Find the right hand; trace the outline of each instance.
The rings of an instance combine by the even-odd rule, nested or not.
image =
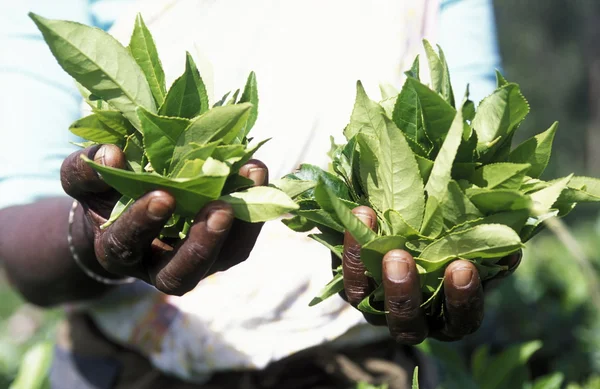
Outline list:
[[[443,315],[433,318],[426,316],[421,304],[423,300],[416,263],[411,254],[404,250],[397,249],[389,251],[383,258],[382,269],[382,278],[384,289],[384,301],[380,309],[385,309],[386,315],[362,314],[369,323],[388,327],[391,335],[397,343],[408,345],[419,344],[428,337],[444,341],[454,341],[474,332],[478,329],[482,321],[484,312],[484,288],[489,285],[481,282],[477,269],[472,262],[465,260],[454,260],[445,270],[442,292]],[[374,290],[373,284],[365,274],[366,269],[360,258],[360,246],[347,230],[344,237],[343,261],[342,259],[344,290],[340,296],[355,307]],[[377,230],[377,215],[370,207],[360,206],[351,211],[372,230]],[[521,251],[501,259],[498,263],[506,265],[508,269],[493,279],[498,280],[511,274],[520,263]],[[333,262],[334,268],[338,265],[338,261]]]
[[[80,158],[82,154],[98,163],[115,168],[126,168],[125,154],[115,145],[102,145],[90,147],[72,154],[63,162],[61,169],[61,181],[64,191],[80,203],[84,213],[82,230],[90,232],[82,235],[88,242],[79,242],[75,246],[91,245],[90,254],[81,259],[93,269],[98,269],[99,275],[109,278],[134,277],[147,282],[166,294],[182,295],[193,289],[203,278],[215,272],[225,270],[247,259],[262,228],[262,223],[249,223],[235,219],[231,206],[223,201],[214,201],[199,210],[186,239],[174,246],[157,238],[161,230],[175,209],[175,198],[165,191],[157,190],[148,193],[134,202],[114,223],[104,230],[99,228],[108,218],[120,194],[103,181],[95,171]],[[240,175],[252,179],[256,185],[268,185],[268,168],[259,160],[251,160],[240,169]]]

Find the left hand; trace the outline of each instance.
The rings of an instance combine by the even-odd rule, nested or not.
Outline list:
[[[458,340],[478,329],[483,319],[484,307],[483,286],[476,268],[473,263],[465,260],[456,260],[446,267],[443,289],[443,316],[439,319],[428,318],[421,307],[422,301],[418,270],[411,254],[404,250],[397,249],[388,252],[383,258],[382,275],[385,294],[384,301],[384,308],[388,313],[384,316],[363,313],[368,322],[375,325],[387,325],[391,335],[398,343],[409,345],[419,344],[428,337],[446,341]],[[344,289],[342,296],[355,307],[373,291],[374,285],[365,274],[365,268],[360,259],[360,246],[347,230],[344,237],[343,262]],[[377,230],[377,218],[375,212],[369,207],[361,206],[354,209],[353,213],[373,230]],[[508,270],[494,278],[502,278],[512,273],[520,263],[521,252],[502,258],[500,264],[508,266]]]

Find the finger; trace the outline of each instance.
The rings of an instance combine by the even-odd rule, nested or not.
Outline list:
[[[344,243],[342,263],[344,288],[348,299],[348,302],[356,306],[369,294],[371,289],[368,278],[365,274],[366,269],[360,258],[360,245],[347,230],[344,235]],[[377,220],[375,212],[371,208],[364,206],[358,206],[351,211],[365,224],[370,228],[377,231]]]
[[[194,288],[207,274],[216,259],[234,220],[234,215],[232,207],[223,201],[214,201],[203,208],[196,217],[195,222],[190,229],[188,236],[174,251],[174,255],[171,259],[169,253],[165,253],[161,260],[149,267],[150,276],[153,284],[164,293],[181,296]]]
[[[80,201],[84,200],[86,195],[105,192],[111,187],[103,181],[95,170],[88,165],[81,157],[83,155],[102,165],[124,169],[127,162],[122,151],[116,145],[96,145],[70,154],[63,162],[61,166],[61,183],[66,193]]]
[[[210,273],[226,270],[238,264],[248,258],[256,242],[264,223],[251,223],[236,219],[231,228],[229,234],[229,240],[236,244],[225,245],[222,249],[218,259],[211,269]],[[259,160],[254,159],[249,161],[240,168],[239,175],[250,179],[254,182],[254,186],[263,186],[268,185],[269,179],[269,174],[267,166]]]
[[[109,228],[100,234],[100,243],[97,247],[96,254],[102,265],[109,271],[138,277],[148,280],[147,274],[135,274],[143,268],[141,261],[151,250],[153,240],[157,237],[175,209],[175,198],[165,191],[153,191],[136,200]]]
[[[409,253],[403,250],[398,249],[388,252],[383,259],[383,282],[385,294],[385,306],[387,323],[392,337],[399,343],[407,345],[413,345],[421,343],[427,336],[428,332],[424,311],[421,307],[422,298],[418,273],[414,259]]]
[[[457,339],[474,332],[478,329],[483,319],[484,307],[483,291],[478,272],[474,264],[465,260],[458,260],[451,263],[445,271],[444,286],[445,301],[444,308],[445,325],[442,332],[449,337]]]
[[[103,181],[95,170],[88,165],[81,157],[82,154],[93,160],[97,163],[116,168],[125,168],[126,160],[122,151],[116,145],[96,145],[71,154],[63,162],[61,169],[61,183],[66,193],[80,202],[85,209],[90,209],[103,218],[107,218],[114,205],[119,198],[120,194]]]

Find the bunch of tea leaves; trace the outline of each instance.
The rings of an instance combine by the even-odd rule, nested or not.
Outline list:
[[[557,123],[553,124],[549,129],[515,147],[511,144],[513,137],[530,109],[517,84],[508,82],[498,73],[496,90],[482,101],[476,109],[468,94],[457,104],[453,95],[447,63],[441,48],[438,53],[424,40],[431,79],[431,86],[423,84],[419,76],[419,60],[417,56],[400,92],[379,102],[371,101],[358,81],[355,106],[344,133],[347,143],[340,145],[331,144],[331,172],[305,163],[298,171],[285,177],[276,184],[296,201],[299,207],[285,223],[292,230],[304,232],[317,228],[320,232],[309,235],[342,259],[343,231],[348,230],[362,247],[360,257],[377,289],[358,306],[364,312],[383,313],[372,304],[383,299],[382,260],[384,254],[393,249],[405,249],[414,256],[420,275],[424,306],[429,315],[441,314],[439,299],[445,267],[454,260],[465,259],[474,263],[483,280],[492,278],[506,268],[496,263],[503,257],[521,249],[524,243],[541,230],[545,218],[566,216],[578,202],[600,202],[600,179],[572,176],[547,181],[539,179],[549,160]],[[374,209],[378,220],[378,233],[369,229],[350,210],[363,204]],[[310,304],[316,304],[343,289],[343,274],[340,266],[333,279]]]
[[[84,158],[87,163],[99,172],[104,180],[123,195],[115,207],[105,227],[115,221],[135,200],[151,190],[164,189],[176,198],[176,211],[162,232],[164,236],[184,237],[196,213],[208,202],[218,199],[224,200],[232,205],[237,218],[250,222],[262,222],[279,216],[298,207],[284,192],[273,187],[252,187],[252,181],[238,174],[239,170],[266,141],[249,146],[249,133],[258,116],[258,95],[255,74],[251,73],[241,94],[239,89],[229,97],[229,93],[210,107],[205,86],[191,55],[187,53],[184,73],[174,81],[170,89],[166,89],[164,72],[152,37],[141,16],[137,17],[129,45],[125,47],[110,35],[99,29],[69,21],[50,20],[30,14],[61,67],[77,81],[81,93],[92,109],[92,114],[76,121],[70,127],[71,132],[87,140],[82,147],[98,144],[114,144],[123,148],[130,170],[116,169],[104,166]]]

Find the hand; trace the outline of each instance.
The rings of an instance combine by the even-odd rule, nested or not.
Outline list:
[[[162,292],[175,295],[182,295],[191,290],[205,277],[218,271],[225,270],[247,259],[262,228],[262,223],[248,223],[235,219],[231,205],[221,201],[213,201],[199,211],[186,239],[173,246],[169,242],[156,239],[175,209],[175,198],[163,190],[151,191],[137,200],[108,228],[101,230],[100,226],[106,221],[120,195],[100,178],[97,173],[80,158],[81,153],[98,163],[115,168],[124,168],[126,164],[125,154],[115,145],[104,145],[90,147],[72,154],[64,161],[61,170],[61,182],[65,192],[78,201],[83,209],[83,228],[88,230],[87,238],[92,248],[86,259],[87,263],[108,277],[135,277],[153,285]],[[259,160],[251,160],[240,169],[240,174],[253,180],[256,185],[266,185],[268,181],[268,168]]]
[[[419,344],[428,336],[441,340],[450,341],[457,340],[477,330],[482,322],[484,309],[483,288],[477,269],[471,262],[464,260],[456,260],[446,268],[443,289],[443,318],[437,319],[426,317],[421,305],[423,301],[416,264],[411,254],[406,251],[398,249],[389,252],[383,257],[382,274],[385,295],[383,307],[388,313],[384,316],[369,314],[364,314],[368,322],[375,325],[387,325],[391,335],[398,343],[409,345]],[[342,263],[345,299],[355,307],[373,291],[373,285],[365,274],[365,268],[360,259],[360,247],[350,233],[346,232],[344,238],[344,246]],[[354,209],[353,213],[373,230],[377,230],[377,220],[375,212],[369,207],[361,206]],[[494,279],[502,278],[512,273],[520,263],[521,252],[502,259],[500,263],[509,269]]]

